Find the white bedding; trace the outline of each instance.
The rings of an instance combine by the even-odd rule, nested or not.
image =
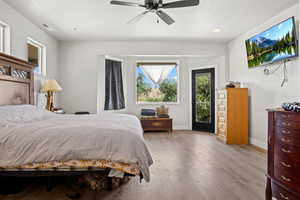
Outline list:
[[[138,165],[146,181],[150,181],[149,168],[153,162],[143,137],[143,131],[139,121],[135,116],[120,114],[84,115],[59,115],[28,105],[21,106],[4,106],[0,107],[0,166],[17,166],[34,163],[39,163],[57,161],[82,160],[107,160]]]

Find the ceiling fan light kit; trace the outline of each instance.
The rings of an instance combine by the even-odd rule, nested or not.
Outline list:
[[[156,14],[160,19],[166,23],[166,24],[171,25],[176,22],[162,9],[164,9],[179,8],[197,6],[200,4],[200,0],[182,0],[173,2],[163,3],[163,0],[145,0],[145,4],[140,4],[131,2],[127,2],[115,0],[111,0],[111,4],[115,5],[126,6],[142,7],[146,9],[146,11],[145,11],[129,21],[128,23],[134,23],[138,21],[143,17],[150,12]]]

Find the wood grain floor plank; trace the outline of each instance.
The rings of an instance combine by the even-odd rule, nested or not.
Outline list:
[[[235,145],[229,146],[217,141],[214,135],[189,131],[178,131],[172,134],[164,133],[146,133],[145,136],[148,146],[153,156],[154,164],[151,168],[151,182],[140,184],[138,179],[134,178],[129,182],[111,192],[94,192],[87,189],[83,189],[79,191],[83,196],[78,200],[161,200],[259,200],[264,200],[266,164],[266,154],[248,146]],[[42,188],[33,188],[18,195],[10,196],[0,196],[0,200],[46,200],[50,199],[63,200],[68,199],[65,195],[67,189],[61,186],[51,192],[47,192]]]

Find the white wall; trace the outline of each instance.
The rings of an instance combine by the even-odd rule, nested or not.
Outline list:
[[[189,94],[190,90],[189,81],[189,68],[194,67],[201,67],[216,64],[220,68],[219,73],[219,84],[223,86],[227,77],[225,72],[226,64],[226,49],[225,45],[215,44],[172,42],[168,42],[164,43],[160,42],[99,42],[62,42],[60,48],[60,54],[61,56],[59,68],[61,77],[60,82],[64,90],[59,101],[66,111],[71,113],[82,110],[88,111],[92,113],[101,112],[104,104],[104,68],[103,55],[117,55],[124,60],[124,80],[127,108],[122,112],[138,115],[142,107],[150,107],[146,106],[137,105],[135,99],[135,72],[136,60],[180,60],[180,105],[170,105],[170,113],[174,120],[174,127],[178,129],[190,129],[190,113],[189,106],[190,98]],[[179,55],[176,57],[167,57],[169,56],[160,57],[154,56],[151,58],[147,56],[132,57],[127,55]],[[198,58],[192,58],[181,56],[180,55],[198,55]],[[153,108],[157,106],[149,106]]]
[[[298,4],[286,10],[264,23],[252,30],[231,41],[228,46],[229,52],[229,61],[230,65],[229,69],[230,73],[229,76],[230,80],[236,80],[248,83],[250,90],[250,142],[256,145],[266,148],[267,144],[267,114],[266,109],[269,108],[280,107],[283,102],[290,102],[299,101],[300,97],[300,86],[299,82],[300,72],[299,60],[297,59],[288,63],[289,82],[282,88],[280,87],[283,76],[282,69],[272,76],[266,76],[263,72],[264,68],[260,67],[252,69],[248,69],[245,40],[290,17],[295,16],[297,20],[297,24],[299,24],[298,18],[299,14]]]
[[[167,105],[170,109],[170,115],[174,121],[174,128],[183,130],[191,129],[191,112],[190,108],[191,104],[191,95],[190,74],[192,68],[206,67],[216,65],[217,69],[217,73],[216,77],[218,77],[217,83],[217,87],[224,85],[226,77],[223,69],[225,69],[224,61],[225,57],[211,58],[187,57],[179,56],[181,57],[154,57],[122,57],[118,56],[117,58],[123,59],[124,86],[126,105],[126,109],[120,112],[136,115],[139,116],[142,108],[155,108],[160,106],[156,104],[148,105],[142,105],[136,104],[136,88],[135,75],[136,63],[139,61],[179,61],[179,103]],[[97,84],[101,86],[98,90],[98,97],[99,101],[98,112],[99,113],[103,112],[105,95],[104,90],[105,81],[104,78],[104,64],[101,68],[100,78],[101,82]]]
[[[27,38],[30,37],[38,41],[43,44],[47,47],[47,77],[53,78],[57,78],[58,54],[58,41],[40,29],[24,17],[18,12],[4,2],[4,1],[0,0],[0,21],[2,21],[10,26],[11,38],[11,55],[22,59],[27,60]],[[40,82],[36,81],[36,90],[38,90],[39,83]],[[40,77],[36,77],[38,81]]]

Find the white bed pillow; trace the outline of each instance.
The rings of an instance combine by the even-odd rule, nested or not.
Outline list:
[[[54,115],[56,115],[46,110],[38,108],[32,105],[11,105],[7,106],[0,106],[0,122],[5,123],[5,122],[10,123],[8,122],[17,123],[22,123],[31,122],[37,120],[45,119]]]

